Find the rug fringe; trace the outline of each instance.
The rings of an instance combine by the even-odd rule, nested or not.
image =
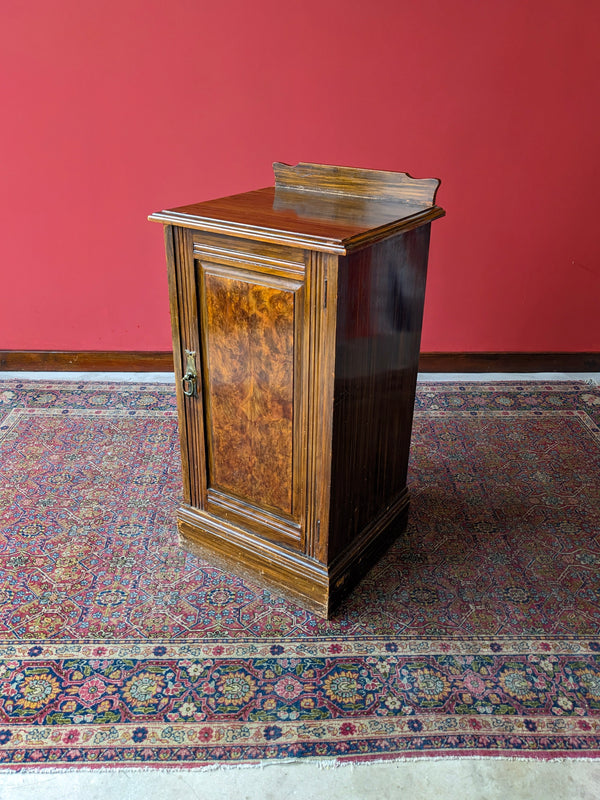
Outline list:
[[[592,763],[599,763],[600,757],[543,754],[529,755],[428,755],[423,753],[410,756],[394,756],[389,758],[367,757],[363,759],[316,759],[306,758],[276,759],[234,764],[230,763],[196,764],[188,762],[179,764],[134,766],[123,764],[95,766],[74,764],[70,766],[26,765],[0,766],[0,774],[48,774],[55,775],[79,773],[100,774],[178,774],[184,772],[208,773],[241,770],[264,770],[274,767],[296,765],[307,768],[312,767],[325,771],[341,769],[351,770],[382,767],[395,764],[445,762],[486,762],[491,764],[504,762],[555,763],[585,762]]]

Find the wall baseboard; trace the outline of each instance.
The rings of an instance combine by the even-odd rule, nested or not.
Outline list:
[[[506,373],[555,372],[600,372],[600,352],[467,352],[455,353],[420,353],[419,370],[423,372],[502,372]]]
[[[44,371],[103,372],[173,372],[173,354],[169,351],[0,351],[0,371]]]
[[[0,351],[0,371],[147,372],[173,372],[173,354],[169,351]],[[600,352],[557,353],[547,352],[454,352],[450,353],[421,353],[419,367],[422,372],[600,372]]]

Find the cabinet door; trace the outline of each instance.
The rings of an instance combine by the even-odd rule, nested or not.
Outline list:
[[[292,262],[288,253],[259,252],[257,243],[223,242],[217,237],[195,235],[194,264],[200,349],[198,363],[200,389],[196,407],[203,417],[203,440],[193,460],[204,459],[201,506],[210,514],[272,540],[299,547],[303,547],[306,479],[303,434],[306,430],[305,325],[304,255],[299,249],[291,254],[300,261]]]

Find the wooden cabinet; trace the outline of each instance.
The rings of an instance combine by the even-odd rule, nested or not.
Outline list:
[[[149,218],[164,223],[166,244],[183,467],[184,504],[176,512],[182,544],[212,562],[285,595],[326,617],[404,526],[408,508],[407,469],[417,370],[431,221],[445,213],[433,204],[438,180],[414,180],[405,174],[308,164],[274,164],[275,187],[156,213]]]

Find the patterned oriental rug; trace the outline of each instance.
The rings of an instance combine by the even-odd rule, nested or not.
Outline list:
[[[356,759],[470,755],[598,757],[600,748],[600,388],[580,383],[420,384],[418,389],[410,477],[412,500],[409,527],[330,622],[180,551],[173,514],[180,495],[180,469],[174,393],[170,386],[3,381],[0,390],[0,766],[203,765],[305,757]]]

